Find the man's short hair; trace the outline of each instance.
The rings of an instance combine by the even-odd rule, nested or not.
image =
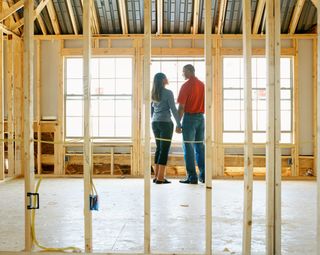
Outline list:
[[[195,69],[193,65],[189,64],[188,64],[183,67],[186,71],[187,70],[192,73],[195,73]]]

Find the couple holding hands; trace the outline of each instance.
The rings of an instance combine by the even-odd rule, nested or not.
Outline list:
[[[183,75],[186,81],[181,87],[177,101],[179,105],[178,109],[176,108],[172,91],[164,87],[169,84],[167,77],[162,73],[157,73],[154,77],[152,91],[151,95],[152,99],[152,128],[156,141],[156,148],[154,164],[155,164],[154,171],[155,176],[153,180],[155,184],[167,184],[171,182],[165,178],[165,174],[174,126],[171,120],[171,112],[176,122],[176,127],[175,132],[182,133],[183,139],[183,145],[184,157],[187,173],[186,179],[180,180],[180,183],[191,184],[197,184],[198,180],[203,183],[205,182],[204,137],[204,98],[205,92],[203,82],[198,79],[195,75],[195,69],[193,65],[188,64],[183,67]],[[195,158],[199,169],[199,177],[197,174],[195,164]]]

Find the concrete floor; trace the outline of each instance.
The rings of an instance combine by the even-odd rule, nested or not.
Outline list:
[[[152,208],[151,244],[153,253],[185,253],[194,254],[205,253],[205,200],[204,185],[184,185],[173,179],[173,184],[161,185],[151,184]],[[100,210],[93,213],[93,240],[94,252],[108,252],[143,253],[143,179],[96,179],[95,183],[98,191],[100,202]],[[40,189],[40,209],[37,213],[36,231],[39,242],[43,245],[52,247],[75,246],[84,249],[83,206],[83,181],[79,179],[43,179]],[[282,181],[282,254],[298,255],[305,254],[316,254],[316,183],[308,181]],[[213,181],[213,250],[215,254],[241,254],[243,181]],[[24,249],[23,179],[0,183],[0,251],[20,251]],[[265,181],[254,181],[254,198],[252,244],[253,254],[265,254]]]

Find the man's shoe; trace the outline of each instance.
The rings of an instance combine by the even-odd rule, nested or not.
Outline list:
[[[205,179],[199,178],[199,180],[201,183],[205,183]]]
[[[188,179],[186,179],[178,181],[181,183],[188,184],[198,184],[198,180],[194,180],[192,181]]]

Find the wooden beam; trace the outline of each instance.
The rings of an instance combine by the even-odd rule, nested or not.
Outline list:
[[[4,65],[3,61],[4,57],[4,38],[3,33],[0,29],[0,180],[4,180],[5,178],[5,164],[4,153],[5,155],[4,144],[3,140],[4,138],[4,70]],[[0,11],[2,11],[2,0],[0,0]]]
[[[73,8],[71,2],[71,0],[66,0],[66,3],[68,8],[68,12],[70,16],[71,21],[74,32],[77,36],[78,33],[78,29],[77,24],[76,22],[74,13]]]
[[[163,0],[157,0],[157,35],[163,34]]]
[[[319,1],[317,0],[311,0],[311,1],[314,5],[317,9],[318,7],[318,3]],[[317,1],[318,1],[318,2],[317,2]]]
[[[54,31],[55,34],[57,35],[61,34],[61,32],[58,20],[54,6],[52,0],[49,0],[47,4],[47,8],[49,15]]]
[[[13,13],[13,14],[15,21],[19,21],[20,19],[20,17],[18,13],[16,12]],[[8,0],[8,2],[9,6],[13,6],[15,4],[13,0]],[[19,34],[21,34],[21,31],[19,31]]]
[[[295,53],[293,59],[293,77],[294,75],[293,84],[293,140],[294,145],[293,154],[293,159],[292,176],[298,176],[299,174],[299,165],[300,143],[300,110],[299,89],[299,69],[298,40],[294,39],[293,41],[293,45],[295,50]]]
[[[244,195],[243,218],[243,226],[242,249],[242,254],[251,254],[251,246],[252,224],[252,208],[253,186],[253,150],[252,117],[252,60],[251,19],[251,0],[243,0],[243,48],[244,70],[245,77],[244,88],[244,108],[245,114],[244,118],[245,122],[244,160]]]
[[[262,19],[263,13],[265,6],[266,0],[259,0],[256,9],[254,21],[252,30],[252,34],[257,34],[260,26],[261,25],[261,21]]]
[[[150,254],[151,228],[150,224],[151,222],[151,210],[150,181],[151,175],[150,170],[151,162],[151,158],[150,151],[151,153],[150,138],[150,106],[151,102],[150,87],[150,75],[151,53],[151,0],[144,0],[144,30],[143,53],[144,53],[143,60],[143,90],[144,123],[142,127],[144,132],[144,143],[143,162],[142,166],[144,171],[144,254]]]
[[[45,24],[40,14],[39,16],[38,14],[37,19],[38,22],[43,35],[47,35],[47,29]]]
[[[217,33],[215,34],[222,34],[223,32],[223,28],[225,17],[226,10],[227,4],[227,0],[221,0],[220,5],[218,17],[218,23],[217,28],[215,32]]]
[[[37,140],[38,138],[37,147],[37,173],[40,174],[42,173],[41,154],[42,156],[41,149],[41,145],[42,145],[40,141],[42,140],[41,129],[41,122],[40,124],[41,118],[41,41],[37,39],[36,48],[36,96],[37,94],[36,101],[36,113],[37,133]]]
[[[2,21],[12,15],[17,11],[23,7],[24,5],[24,0],[20,0],[20,1],[16,3],[7,9],[2,11],[0,17],[0,21]]]
[[[91,13],[92,17],[92,23],[94,24],[95,28],[96,34],[100,34],[100,28],[99,21],[96,10],[94,1],[90,1],[90,7],[92,14]]]
[[[8,137],[9,141],[8,142],[8,173],[9,177],[10,177],[14,176],[15,170],[14,146],[14,141],[13,143],[14,135],[14,94],[13,71],[13,43],[12,36],[9,36],[8,40],[7,41],[6,59],[7,71],[6,76],[7,98],[7,112],[8,116],[7,120],[8,126],[7,124]]]
[[[266,153],[267,159],[266,188],[266,199],[267,203],[266,212],[266,231],[266,255],[277,254],[281,254],[281,163],[280,158],[281,154],[280,141],[280,1],[276,0],[269,0],[266,5],[267,35],[266,43],[267,63],[267,130],[267,138]]]
[[[84,199],[85,239],[85,252],[88,253],[92,252],[92,214],[90,208],[89,197],[91,193],[92,169],[92,152],[91,141],[90,118],[90,91],[91,86],[90,73],[91,49],[91,17],[90,4],[91,0],[87,1],[84,1],[83,8],[83,74],[84,100],[84,115],[83,119],[84,129],[84,149],[83,147],[84,155],[83,159],[84,169]]]
[[[317,95],[317,85],[318,73],[317,66],[318,62],[318,58],[317,54],[313,54],[313,72],[312,70],[313,76],[312,74],[313,80],[313,137],[313,158],[314,156],[313,167],[315,176],[317,176],[317,163],[318,159],[317,144],[317,134],[318,130],[317,123],[317,104],[318,100]],[[313,39],[313,52],[317,52],[317,39]]]
[[[191,32],[191,33],[196,34],[198,34],[199,24],[199,19],[200,5],[200,1],[198,0],[194,0],[194,4],[193,17],[193,28]]]
[[[128,34],[128,24],[126,8],[125,0],[118,0],[119,10],[120,14],[121,26],[122,30],[122,34]],[[157,1],[157,5],[158,3],[160,1]]]
[[[305,2],[305,0],[298,0],[295,6],[293,14],[291,18],[290,24],[289,27],[289,34],[294,34],[299,20],[301,15],[302,10]]]
[[[212,254],[212,180],[213,158],[213,151],[212,144],[213,138],[212,134],[213,126],[213,102],[212,98],[213,94],[213,86],[212,49],[212,16],[211,12],[212,6],[212,0],[205,0],[205,39],[204,43],[205,55],[206,72],[205,87],[205,116],[206,114],[205,123],[205,165],[206,171],[205,175],[206,195],[206,254]],[[197,11],[199,12],[199,8]]]
[[[14,46],[14,75],[14,85],[15,93],[14,91],[15,101],[14,106],[15,128],[15,140],[16,138],[15,145],[15,176],[19,176],[23,174],[22,166],[23,164],[22,144],[23,130],[22,128],[23,124],[22,117],[23,113],[23,109],[22,104],[23,106],[22,79],[23,61],[21,61],[23,56],[22,51],[23,43],[21,38],[15,37],[13,38]]]
[[[51,0],[41,0],[41,1],[33,12],[33,22],[36,19],[43,9]],[[14,31],[24,25],[24,18],[22,18],[13,25],[10,28],[11,31]]]
[[[317,94],[316,111],[317,116],[316,123],[317,121],[316,140],[316,152],[319,153],[320,151],[320,24],[320,13],[318,10],[317,14],[317,68]],[[317,254],[319,254],[320,252],[320,158],[318,154],[317,155],[316,159],[317,161],[316,166],[317,166],[316,170],[317,174],[317,235],[316,239],[317,247]],[[320,1],[318,1],[317,5],[317,9],[320,10]]]
[[[29,202],[29,197],[26,195],[30,192],[34,193],[34,143],[33,120],[33,83],[34,79],[33,75],[34,67],[34,63],[33,59],[34,53],[34,42],[33,38],[34,28],[34,13],[33,8],[34,4],[33,0],[25,0],[24,10],[25,20],[26,20],[24,30],[24,54],[23,63],[24,61],[23,70],[24,70],[23,75],[24,85],[23,83],[24,95],[24,162],[24,167],[25,171],[24,175],[25,181],[25,251],[30,252],[32,248],[33,243],[31,229],[31,210],[26,209]]]

